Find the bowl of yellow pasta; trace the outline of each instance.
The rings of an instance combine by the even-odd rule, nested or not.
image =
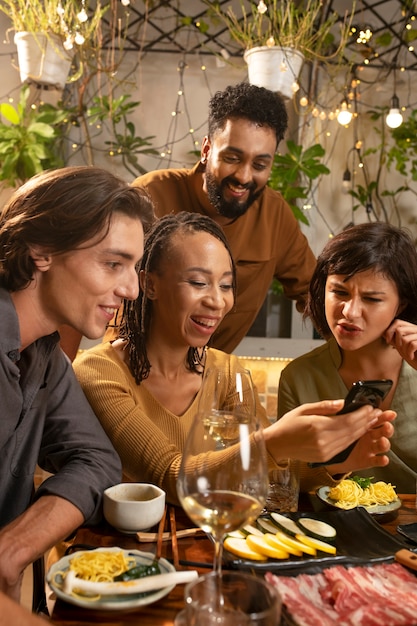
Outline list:
[[[120,483],[105,490],[103,496],[103,510],[105,519],[114,527],[123,533],[132,534],[142,531],[148,530],[157,524],[162,519],[165,507],[165,493],[162,489],[155,485],[147,483]]]
[[[354,477],[342,480],[334,487],[323,486],[317,490],[317,496],[324,502],[334,508],[349,510],[358,507],[364,507],[371,515],[376,516],[396,515],[401,505],[401,501],[398,496],[393,485],[382,481],[374,481],[354,476]]]

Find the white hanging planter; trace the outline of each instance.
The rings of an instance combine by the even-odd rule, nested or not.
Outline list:
[[[249,83],[257,86],[264,87],[274,92],[278,92],[283,96],[287,98],[292,98],[293,94],[292,85],[298,78],[305,57],[298,51],[291,48],[261,46],[246,50],[244,54],[244,59],[248,66],[248,73]]]
[[[28,32],[17,32],[14,37],[14,41],[17,47],[20,76],[22,82],[32,82],[38,85],[42,85],[56,88],[62,90],[65,85],[71,65],[72,57],[63,47],[61,40],[57,37],[53,35],[46,35],[42,33],[33,34]]]

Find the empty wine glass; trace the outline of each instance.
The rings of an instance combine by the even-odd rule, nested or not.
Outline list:
[[[184,447],[177,487],[180,502],[190,518],[214,539],[215,547],[214,570],[221,573],[223,541],[226,534],[254,520],[262,510],[265,503],[268,488],[266,452],[261,425],[256,415],[256,408],[252,381],[249,370],[230,371],[214,368],[205,372],[198,412],[195,417]]]

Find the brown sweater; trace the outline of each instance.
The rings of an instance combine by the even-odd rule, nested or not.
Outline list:
[[[237,299],[234,309],[226,316],[212,340],[212,346],[231,353],[247,333],[264,301],[273,278],[277,278],[282,284],[287,297],[296,300],[298,310],[303,309],[310,279],[315,266],[315,258],[291,210],[278,192],[266,187],[260,198],[253,204],[245,214],[223,228],[229,242],[237,268]],[[203,189],[203,169],[198,163],[193,169],[171,169],[154,171],[137,178],[132,185],[145,189],[152,199],[158,217],[174,212],[187,211],[211,215],[212,208]]]

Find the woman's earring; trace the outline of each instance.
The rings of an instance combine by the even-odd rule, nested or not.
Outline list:
[[[204,165],[205,165],[207,161],[207,157],[204,155],[203,155],[200,160],[200,163]]]

